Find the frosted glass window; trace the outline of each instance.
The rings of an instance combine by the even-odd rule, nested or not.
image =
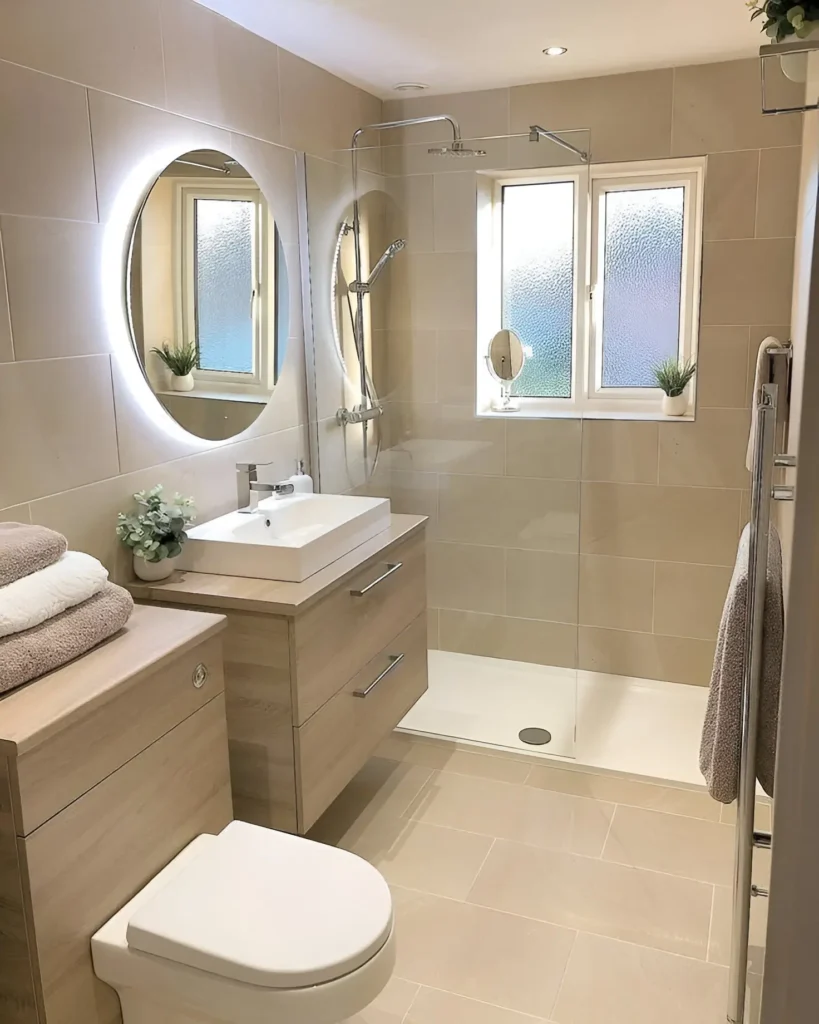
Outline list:
[[[195,267],[195,316],[200,369],[251,374],[254,370],[254,330],[252,314],[253,280],[253,245],[255,204],[250,201],[215,199],[195,199],[194,251]]]
[[[574,252],[574,182],[550,182],[539,184],[508,186],[503,189],[502,294],[502,327],[517,332],[527,352],[525,367],[513,388],[513,394],[524,397],[571,398],[575,259]]]
[[[602,350],[602,384],[604,388],[657,387],[651,368],[664,359],[677,357],[679,349],[683,247],[683,222],[685,189],[680,186],[605,192],[604,199]]]

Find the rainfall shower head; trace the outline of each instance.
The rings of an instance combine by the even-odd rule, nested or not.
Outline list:
[[[466,147],[460,140],[456,140],[450,146],[430,147],[427,154],[439,156],[468,158],[477,157],[485,157],[487,154],[485,150]]]

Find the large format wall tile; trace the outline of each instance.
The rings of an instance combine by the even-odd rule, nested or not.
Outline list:
[[[760,154],[757,149],[723,153],[714,153],[708,156],[705,186],[703,225],[704,240],[753,238],[755,234]]]
[[[630,483],[656,483],[658,478],[658,423],[608,420],[584,420],[582,426],[582,480]]]
[[[97,221],[97,210],[86,89],[0,60],[0,138],[5,156],[0,163],[0,213]]]
[[[791,306],[794,248],[793,238],[778,239],[758,239],[705,242],[703,249],[701,321],[704,325],[785,323],[789,321]]]
[[[566,668],[577,668],[577,629],[576,625],[439,608],[439,646],[441,650]]]
[[[4,249],[1,221],[0,222],[0,363],[12,360],[14,357],[6,279]]]
[[[501,476],[504,468],[504,441],[506,425],[502,420],[476,417],[470,407],[447,405],[418,404],[410,406],[396,406],[395,412],[402,429],[400,436],[393,439],[394,447],[391,453],[397,464],[403,455],[408,456],[413,470],[446,473]]]
[[[743,488],[749,485],[750,477],[745,464],[751,413],[744,409],[701,409],[695,423],[660,423],[659,480],[661,484],[714,487]]]
[[[103,315],[101,262],[103,227],[97,224],[6,216],[0,217],[16,358],[23,360],[83,355],[110,351],[111,345]]]
[[[108,355],[99,355],[82,358],[45,360],[0,364],[0,435],[5,439],[0,472],[0,507],[27,501],[116,475],[119,471],[110,363]]]
[[[760,154],[759,185],[756,232],[757,237],[793,237],[796,232],[801,156],[801,147],[792,147],[762,150]]]
[[[504,579],[505,553],[503,548],[437,542],[429,544],[427,552],[428,592],[430,604],[435,607],[502,614],[504,610],[505,583]]]
[[[578,632],[578,667],[584,670],[702,686],[709,685],[714,656],[715,644],[711,641],[595,627],[581,626]]]
[[[578,556],[574,554],[520,550],[510,547],[506,552],[506,614],[527,619],[541,619],[553,622],[576,623],[578,613]]]
[[[658,634],[715,640],[732,571],[729,567],[695,565],[676,562],[656,562],[654,606],[654,628]]]
[[[581,420],[575,419],[511,420],[506,425],[506,475],[548,479],[577,480],[580,476],[581,435]]]
[[[436,252],[472,251],[476,249],[477,242],[476,187],[476,176],[473,171],[459,173],[442,173],[434,176],[434,248]]]
[[[278,60],[278,48],[263,38],[189,0],[161,0],[163,36],[168,108],[182,114],[274,142],[280,140]]]
[[[746,408],[749,404],[748,364],[749,356],[749,328],[744,326],[712,326],[701,328],[698,345],[697,404],[700,411],[711,408]]]
[[[654,589],[654,563],[646,560],[595,555],[580,555],[579,603],[579,621],[584,625],[614,629],[652,632]]]
[[[26,0],[25,3],[5,3],[0,6],[0,58],[50,75],[152,104],[161,105],[165,97],[159,6],[159,0],[73,0]]]

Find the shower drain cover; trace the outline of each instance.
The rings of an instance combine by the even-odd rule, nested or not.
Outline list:
[[[552,737],[551,733],[546,729],[535,727],[525,728],[519,732],[519,740],[530,745],[546,745],[551,741]]]

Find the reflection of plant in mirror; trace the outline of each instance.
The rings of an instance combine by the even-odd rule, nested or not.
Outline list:
[[[174,376],[185,377],[196,367],[198,356],[196,345],[192,342],[187,342],[175,347],[171,347],[170,342],[164,341],[161,347],[154,347],[151,351],[158,356]]]
[[[696,373],[696,364],[688,360],[681,364],[676,359],[670,358],[661,362],[651,369],[661,390],[669,397],[674,397],[682,395],[686,387]]]
[[[766,16],[761,30],[778,43],[793,35],[799,39],[806,38],[816,26],[819,21],[819,0],[803,0],[798,4],[790,0],[748,0],[747,5],[752,12],[751,20]]]
[[[144,559],[148,562],[157,562],[178,556],[187,537],[186,530],[195,519],[194,499],[175,494],[171,502],[163,501],[163,485],[157,485],[149,491],[137,491],[133,496],[139,511],[129,515],[119,512],[116,534],[126,547],[132,550],[135,557]]]

